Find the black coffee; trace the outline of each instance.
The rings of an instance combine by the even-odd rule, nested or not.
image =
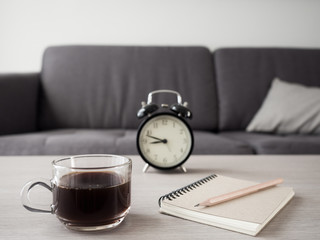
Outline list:
[[[67,223],[87,226],[108,224],[116,221],[130,206],[130,194],[131,182],[125,182],[124,178],[115,173],[109,172],[83,172],[85,173],[76,172],[63,176],[60,180],[59,186],[54,186],[53,191],[53,202],[55,206],[55,212],[59,219]]]

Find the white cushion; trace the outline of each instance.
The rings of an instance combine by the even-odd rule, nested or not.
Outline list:
[[[261,107],[256,114],[247,127],[245,131],[254,132],[268,132],[284,134],[291,134],[296,133],[301,134],[320,133],[320,87],[309,87],[294,83],[289,83],[276,78],[275,78],[269,91]]]

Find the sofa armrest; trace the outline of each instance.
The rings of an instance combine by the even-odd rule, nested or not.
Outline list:
[[[28,132],[35,131],[37,124],[37,114],[38,96],[40,80],[40,73],[29,73],[27,74],[0,74],[0,135],[9,134]]]

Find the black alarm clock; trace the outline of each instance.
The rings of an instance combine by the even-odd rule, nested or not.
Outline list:
[[[142,102],[142,108],[138,111],[137,116],[140,119],[146,117],[146,119],[141,123],[137,132],[136,142],[138,151],[143,160],[147,163],[143,170],[145,173],[149,166],[163,170],[173,169],[179,167],[186,173],[186,169],[181,164],[185,163],[191,154],[193,149],[194,141],[192,130],[186,120],[192,118],[192,113],[187,107],[186,101],[183,105],[181,96],[178,92],[170,90],[157,90],[149,93],[147,103]],[[152,96],[159,93],[171,93],[177,95],[177,102],[169,106],[168,104],[161,104],[160,108],[157,104],[152,102]],[[163,111],[159,111],[161,107]]]

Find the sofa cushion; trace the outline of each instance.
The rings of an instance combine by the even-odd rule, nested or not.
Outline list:
[[[106,153],[110,154],[131,155],[138,154],[136,146],[136,130],[113,129],[109,130],[103,129],[62,129],[58,130],[52,130],[33,133],[19,134],[15,134],[4,136],[0,136],[0,155],[69,155]],[[226,138],[212,133],[201,131],[194,131],[195,145],[193,153],[196,154],[250,154],[254,151],[248,145],[240,141]]]
[[[128,136],[134,136],[134,131],[128,131],[120,129],[105,130],[99,129],[62,129],[58,130],[51,130],[34,133],[10,135],[0,137],[0,154],[3,155],[71,155],[95,153],[126,154],[136,154],[130,151],[136,146],[134,141],[122,146],[120,142]]]
[[[253,154],[254,150],[249,145],[244,142],[223,137],[217,134],[205,131],[201,131],[193,131],[194,137],[194,146],[192,154]],[[116,146],[118,154],[138,154],[136,146],[136,130],[127,130],[124,135],[116,140]]]
[[[135,129],[140,122],[135,116],[141,105],[141,101],[146,101],[148,92],[160,89],[169,89],[177,91],[182,95],[183,101],[188,101],[194,117],[190,124],[196,129],[202,129],[213,130],[217,128],[217,105],[216,92],[214,80],[213,63],[210,51],[203,47],[138,47],[116,46],[61,46],[47,48],[43,56],[42,83],[41,116],[40,123],[42,129],[65,128],[118,128]],[[176,97],[162,96],[154,98],[158,103],[171,103],[176,102]]]
[[[273,82],[271,87],[261,107],[252,120],[246,129],[248,132],[264,132],[286,134],[313,134],[315,133],[320,134],[320,87],[305,87],[305,85],[289,83],[276,78]]]
[[[278,135],[262,133],[252,133],[246,132],[240,131],[242,132],[224,132],[220,134],[224,137],[234,140],[242,141],[251,146],[254,150],[256,154],[320,154],[320,135]]]
[[[194,131],[194,145],[193,154],[253,154],[254,152],[253,148],[246,143],[240,140],[227,138],[219,134],[203,131]]]
[[[214,54],[214,59],[216,70],[216,77],[219,102],[219,130],[244,130],[260,107],[270,87],[272,81],[276,76],[282,79],[295,83],[301,83],[307,86],[320,86],[320,49],[289,49],[267,48],[229,48],[227,49],[219,49]]]

